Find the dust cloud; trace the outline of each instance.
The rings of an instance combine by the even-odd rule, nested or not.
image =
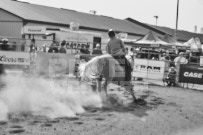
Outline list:
[[[85,112],[84,107],[90,106],[93,107],[102,107],[102,100],[100,96],[95,94],[91,92],[90,88],[84,84],[82,85],[75,84],[76,81],[68,81],[67,77],[62,85],[60,82],[52,79],[47,79],[35,77],[27,77],[20,75],[8,75],[2,77],[3,81],[6,85],[2,88],[0,88],[0,121],[4,121],[8,120],[8,114],[11,113],[17,114],[26,113],[30,113],[33,115],[41,115],[46,116],[50,118],[67,117],[77,117],[77,114],[83,113]]]

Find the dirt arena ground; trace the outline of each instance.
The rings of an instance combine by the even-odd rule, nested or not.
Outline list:
[[[175,87],[169,87],[135,84],[134,90],[137,97],[144,99],[147,103],[144,105],[137,105],[133,103],[130,95],[122,89],[117,89],[117,87],[113,85],[109,86],[109,96],[102,108],[90,107],[85,107],[85,112],[77,115],[77,117],[64,117],[52,119],[39,115],[34,115],[29,113],[13,114],[9,114],[9,121],[0,121],[0,135],[14,134],[29,135],[100,135],[203,135],[203,92],[195,90],[186,89]],[[105,100],[103,94],[100,96]]]

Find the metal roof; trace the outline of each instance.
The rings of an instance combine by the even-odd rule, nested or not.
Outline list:
[[[195,33],[182,30],[177,30],[177,40],[184,42],[185,42],[194,37],[199,37],[201,41],[202,44],[203,42],[203,34]],[[154,26],[151,25],[151,26],[157,28],[155,29],[159,29],[166,32],[172,34],[170,35],[174,35],[175,31],[175,29],[169,28],[168,27]]]
[[[76,22],[80,24],[80,26],[85,27],[99,29],[103,30],[114,29],[115,31],[131,33],[132,34],[136,34],[141,36],[146,34],[149,30],[146,28],[142,26],[138,25],[132,23],[127,20],[123,20],[105,16],[85,13],[79,12],[73,10],[63,9],[32,4],[25,2],[21,2],[14,0],[1,0],[0,3],[0,8],[13,14],[25,20],[33,21],[46,22],[58,24],[68,25],[72,22]]]

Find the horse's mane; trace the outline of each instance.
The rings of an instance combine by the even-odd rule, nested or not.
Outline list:
[[[97,56],[92,58],[91,60],[86,63],[84,63],[80,64],[79,68],[80,76],[84,79],[88,81],[93,79],[95,78],[99,78],[102,73],[103,68],[106,63],[106,61],[107,63],[109,59],[113,59],[113,57],[112,56],[108,54],[104,54],[104,55]]]
[[[98,78],[102,75],[103,67],[104,69],[105,64],[108,64],[108,66],[113,65],[120,65],[117,60],[116,60],[109,54],[105,54],[103,55],[97,56],[92,58],[91,60],[86,63],[79,64],[81,65],[79,67],[80,77],[83,79],[87,81],[89,81],[93,79]],[[122,68],[121,66],[117,66],[117,71],[119,67],[122,72]]]

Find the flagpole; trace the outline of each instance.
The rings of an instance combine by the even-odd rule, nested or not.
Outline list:
[[[177,10],[176,19],[176,23],[175,36],[175,41],[177,41],[177,34],[178,24],[179,10],[179,0],[177,0]]]

